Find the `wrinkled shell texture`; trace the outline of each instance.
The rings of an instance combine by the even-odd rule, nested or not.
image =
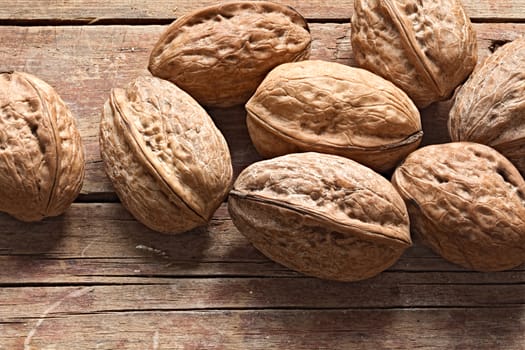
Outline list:
[[[106,171],[114,186],[116,191],[124,206],[142,223],[154,230],[169,233],[180,233],[205,224],[226,196],[232,181],[232,167],[228,147],[224,138],[205,111],[187,94],[171,83],[154,77],[140,77],[123,89],[113,89],[110,98],[105,104],[102,118],[100,143],[102,156]]]
[[[495,271],[513,268],[525,262],[525,182],[515,167],[504,157],[492,148],[480,144],[464,142],[424,147],[411,154],[395,172],[392,181],[407,204],[410,216],[411,228],[422,237],[425,243],[446,259],[469,269],[484,271]]]
[[[24,221],[37,221],[49,216],[56,216],[62,214],[76,198],[81,188],[84,175],[84,155],[80,136],[70,111],[54,89],[42,80],[30,74],[18,72],[0,72],[0,210]]]
[[[241,173],[235,183],[229,199],[229,211],[235,225],[259,250],[271,259],[299,272],[325,279],[352,281],[371,277],[391,266],[411,243],[407,211],[403,201],[388,181],[376,173],[354,161],[338,156],[309,152],[288,155],[252,164]]]
[[[201,105],[226,107],[245,103],[250,97],[268,72],[274,67],[282,63],[304,59],[309,57],[311,38],[307,24],[301,15],[289,7],[269,2],[260,1],[246,1],[211,6],[182,17],[174,22],[161,37],[155,46],[150,57],[149,69],[153,75],[172,81],[195,98]]]
[[[355,9],[352,19],[352,45],[356,62],[361,66],[393,82],[405,91],[411,97],[418,107],[423,108],[436,101],[447,99],[452,95],[454,89],[467,78],[474,68],[477,60],[477,43],[474,30],[459,0],[354,0]]]
[[[510,160],[525,175],[525,37],[503,46],[485,60],[483,64],[478,67],[470,78],[459,90],[453,107],[450,112],[449,125],[450,138],[454,141],[471,141],[485,144],[495,148]]]
[[[416,107],[404,92],[391,83],[376,75],[365,70],[331,62],[313,60],[284,64],[271,71],[246,105],[248,130],[255,146],[261,155],[268,158],[296,152],[313,151],[335,154],[351,158],[378,171],[385,171],[392,168],[409,153],[417,148],[423,135],[419,113]]]

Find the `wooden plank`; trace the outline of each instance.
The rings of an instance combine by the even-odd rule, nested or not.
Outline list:
[[[128,22],[132,20],[151,21],[170,21],[197,8],[217,3],[215,1],[169,0],[160,0],[144,2],[137,0],[120,0],[102,3],[96,0],[56,1],[52,0],[41,0],[36,2],[29,0],[6,0],[0,4],[0,20],[21,21],[46,21],[51,23],[62,22],[94,23],[99,22]],[[522,20],[525,16],[525,3],[520,0],[463,0],[464,7],[471,18],[477,21],[497,20],[501,21]],[[309,20],[349,20],[353,12],[353,0],[345,0],[334,2],[315,0],[302,1],[296,0],[276,2],[294,7]]]
[[[270,261],[257,251],[236,229],[229,218],[225,204],[220,208],[207,228],[200,228],[182,235],[172,236],[152,232],[133,219],[119,203],[89,204],[73,204],[64,216],[33,224],[23,223],[4,215],[0,215],[0,264],[3,268],[0,274],[0,285],[85,283],[149,283],[151,277],[162,278],[195,277],[297,277],[301,275]],[[450,284],[472,283],[483,284],[514,284],[525,283],[525,266],[503,273],[473,273],[445,261],[417,242],[414,247],[409,248],[398,263],[390,269],[390,273],[399,273],[398,277],[383,276],[373,283],[383,283],[391,277],[389,284],[393,286],[410,281],[423,284],[427,282]]]
[[[459,284],[446,281],[442,278],[436,278],[431,274],[420,276],[403,273],[387,273],[373,281],[354,283],[339,283],[310,278],[194,278],[154,280],[146,284],[71,286],[41,287],[37,286],[23,287],[5,287],[0,290],[0,320],[27,318],[43,313],[46,308],[70,293],[83,289],[89,294],[89,299],[82,303],[66,304],[54,312],[67,313],[91,313],[114,312],[122,310],[139,311],[155,310],[166,311],[196,309],[265,309],[269,308],[306,309],[354,309],[450,307],[479,308],[510,307],[514,308],[525,307],[525,284],[491,284],[471,283],[472,279],[461,273],[463,280]]]
[[[147,74],[146,67],[150,49],[166,26],[118,26],[32,27],[0,26],[0,36],[4,40],[0,50],[0,69],[24,70],[39,76],[52,84],[71,108],[78,121],[87,155],[86,179],[83,188],[83,194],[103,194],[112,193],[113,189],[104,173],[99,153],[98,140],[98,126],[101,108],[112,87],[122,86],[138,75]],[[245,114],[242,107],[227,109],[211,109],[210,113],[228,140],[236,173],[259,158],[249,139],[244,122]],[[350,29],[348,24],[312,24],[312,33],[314,40],[312,47],[312,58],[328,60],[353,65],[349,36]],[[525,34],[525,24],[475,24],[478,33],[480,57],[486,57],[495,44],[516,38]],[[446,121],[450,104],[445,102],[436,104],[421,112],[425,133],[424,144],[446,142],[448,138],[446,127]]]
[[[90,293],[81,289],[74,294],[64,295],[60,301],[49,306],[45,313],[26,319],[9,318],[6,323],[0,323],[0,331],[3,339],[0,349],[103,349],[271,349],[485,349],[523,350],[525,342],[525,313],[523,308],[471,309],[416,309],[368,310],[271,310],[249,311],[192,311],[162,312],[156,311],[134,312],[130,311],[72,314],[60,311],[67,303],[90,303]]]

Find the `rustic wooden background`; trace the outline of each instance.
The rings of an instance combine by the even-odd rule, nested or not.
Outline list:
[[[501,273],[474,273],[446,262],[416,242],[392,268],[373,279],[356,283],[335,283],[302,276],[268,260],[254,249],[233,227],[224,204],[207,227],[177,236],[162,235],[150,231],[133,219],[121,206],[103,172],[98,145],[98,124],[101,108],[112,87],[123,86],[137,75],[145,74],[149,52],[159,35],[173,19],[195,8],[216,2],[210,1],[170,0],[141,1],[137,0],[3,0],[0,4],[0,70],[11,69],[33,73],[53,85],[77,117],[87,155],[87,172],[82,194],[65,215],[33,224],[21,223],[0,213],[0,349],[378,349],[525,349],[525,266]],[[353,65],[349,33],[353,2],[349,0],[333,2],[314,0],[280,2],[294,6],[309,20],[314,41],[312,57]],[[525,34],[525,0],[463,0],[478,34],[480,57],[485,57],[500,45]],[[245,128],[243,108],[209,111],[229,141],[236,173],[259,158],[251,144]],[[422,110],[426,144],[447,142],[446,120],[450,103],[443,102]]]

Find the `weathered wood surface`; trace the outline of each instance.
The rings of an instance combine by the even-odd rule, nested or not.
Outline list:
[[[73,303],[89,304],[92,299],[90,287],[64,292],[57,301],[44,311],[49,311],[33,318],[11,319],[9,323],[0,324],[0,331],[4,340],[0,349],[222,349],[228,350],[263,349],[454,349],[462,350],[489,349],[522,350],[525,342],[525,321],[520,308],[423,309],[315,310],[189,310],[185,311],[127,310],[103,311],[97,314],[83,313],[70,313],[62,311]]]
[[[99,153],[98,140],[98,125],[102,106],[111,88],[125,85],[136,76],[148,73],[146,69],[150,50],[166,26],[120,26],[84,26],[32,27],[0,26],[0,33],[3,43],[0,47],[0,70],[22,70],[35,74],[53,85],[70,107],[77,118],[87,154],[87,165],[83,193],[89,195],[112,193],[112,187],[104,173]],[[245,113],[242,107],[227,109],[211,109],[210,113],[224,134],[229,144],[236,173],[259,158],[249,138],[245,125]],[[352,65],[353,61],[349,36],[351,27],[347,24],[315,24],[311,25],[314,41],[312,47],[312,58],[329,60]],[[525,34],[525,24],[486,24],[475,24],[479,41],[479,52],[481,59],[487,56],[495,46]],[[423,144],[446,142],[448,138],[446,124],[450,103],[445,102],[436,104],[422,111],[425,135]]]
[[[8,0],[0,3],[0,69],[22,70],[38,75],[53,85],[72,109],[78,121],[87,154],[87,175],[81,198],[63,216],[31,224],[19,222],[0,213],[0,349],[371,349],[525,349],[525,265],[510,271],[495,273],[471,272],[445,261],[416,241],[395,265],[375,278],[355,283],[336,283],[303,276],[270,261],[252,247],[232,224],[224,203],[208,226],[177,236],[157,234],[135,221],[116,200],[111,186],[104,174],[98,149],[98,125],[100,110],[112,87],[124,85],[137,75],[145,74],[150,49],[170,20],[211,1],[158,1],[118,0],[104,3],[98,0],[50,1]],[[352,0],[330,2],[310,1],[287,1],[310,19],[314,40],[312,57],[353,65],[348,20],[352,12]],[[525,15],[525,0],[463,0],[469,14],[476,23],[481,58],[485,57],[500,44],[525,34]],[[250,142],[245,126],[243,107],[209,111],[225,135],[231,148],[236,173],[259,158]],[[450,103],[445,101],[422,111],[426,144],[447,142],[446,121]]]
[[[32,224],[21,223],[5,215],[0,215],[0,288],[0,338],[5,349],[29,348],[67,349],[73,341],[84,349],[151,348],[152,340],[158,338],[158,348],[201,349],[292,348],[296,349],[337,348],[346,345],[403,348],[408,344],[425,348],[463,344],[465,349],[477,344],[478,348],[489,349],[498,344],[508,349],[521,349],[525,336],[525,266],[510,271],[497,273],[475,273],[446,262],[418,243],[407,251],[396,265],[372,279],[355,283],[339,283],[304,277],[268,260],[254,249],[233,226],[223,204],[208,227],[176,236],[163,235],[152,232],[137,222],[117,203],[78,203],[63,216]]]
[[[170,21],[202,6],[216,4],[216,1],[168,0],[143,1],[139,0],[118,0],[102,2],[98,0],[65,0],[61,1],[51,0],[19,0],[0,2],[0,20],[15,22],[29,23],[33,21],[44,21],[52,23],[68,22],[85,23],[105,23],[129,21],[155,22],[162,21]],[[521,0],[461,0],[467,12],[473,20],[482,21],[522,21],[525,10],[525,3]],[[353,0],[328,1],[316,0],[293,0],[289,1],[276,1],[293,7],[310,20],[342,21],[349,20],[353,12]]]

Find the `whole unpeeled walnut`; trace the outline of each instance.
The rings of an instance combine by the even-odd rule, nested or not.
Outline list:
[[[84,155],[80,136],[70,111],[54,89],[42,80],[30,74],[19,72],[0,72],[0,211],[5,212],[22,221],[37,221],[49,216],[61,215],[71,204],[80,192],[84,175]]]
[[[172,81],[202,104],[207,106],[226,107],[245,103],[250,97],[268,72],[276,66],[283,63],[305,59],[310,55],[311,38],[308,26],[304,18],[290,7],[266,1],[239,1],[214,5],[197,10],[178,19],[168,27],[154,47],[150,56],[149,69],[153,75]]]
[[[475,67],[477,59],[477,41],[472,25],[459,0],[354,0],[355,10],[351,21],[352,27],[351,39],[355,60],[360,66],[380,75],[396,84],[408,94],[419,108],[423,108],[436,101],[447,99],[451,96],[455,88],[465,80]]]
[[[398,162],[418,147],[423,135],[419,112],[414,104],[403,91],[390,82],[372,73],[365,70],[331,62],[312,60],[284,64],[279,66],[270,72],[246,105],[248,130],[255,147],[261,155],[268,158],[296,152],[313,151],[344,156],[357,161],[377,171],[386,171],[396,166]]]
[[[433,145],[422,148],[409,155],[401,166],[396,169],[392,179],[394,185],[405,201],[409,212],[411,229],[422,237],[424,242],[444,258],[469,269],[484,271],[494,271],[510,269],[525,262],[525,182],[515,167],[503,156],[494,149],[480,144],[465,142]]]
[[[468,141],[482,143],[493,147],[509,159],[518,169],[521,173],[525,175],[525,38],[520,38],[501,47],[478,67],[464,85],[458,91],[450,116],[448,124],[450,136],[453,141]]]
[[[167,233],[179,233],[206,224],[228,193],[232,179],[232,167],[230,155],[226,141],[204,109],[186,93],[170,82],[154,77],[139,77],[124,89],[113,89],[110,98],[105,104],[101,123],[100,146],[106,172],[113,184],[116,192],[125,207],[142,223],[154,230]]]
[[[355,281],[372,277],[394,264],[411,243],[407,210],[402,199],[387,180],[367,167],[344,157],[312,152],[291,154],[252,164],[239,175],[230,194],[228,205],[233,222],[239,230],[254,246],[271,259],[301,273],[330,280]]]

